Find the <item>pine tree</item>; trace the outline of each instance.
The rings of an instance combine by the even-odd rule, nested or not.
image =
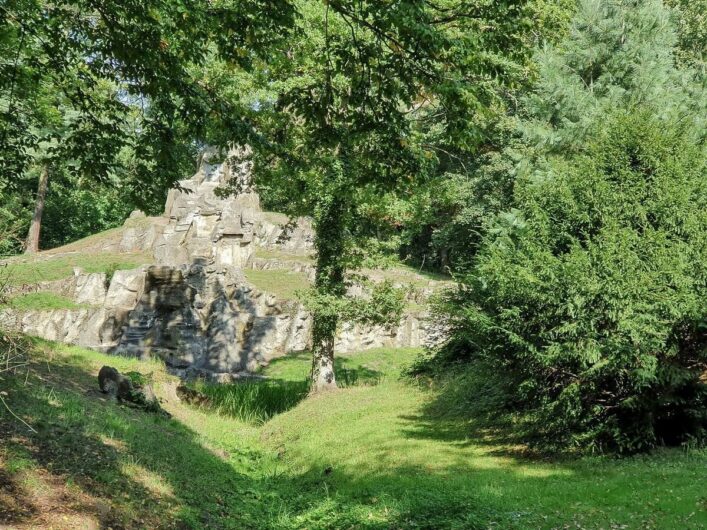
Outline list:
[[[668,11],[658,2],[584,0],[565,42],[539,52],[540,78],[534,93],[524,103],[524,119],[517,125],[523,144],[513,155],[524,162],[517,168],[512,208],[493,221],[472,273],[444,306],[455,333],[447,351],[462,352],[478,363],[491,364],[509,389],[508,402],[526,413],[530,433],[545,445],[577,445],[630,452],[705,435],[707,426],[707,386],[699,379],[707,367],[707,159],[704,139],[705,99],[700,86],[691,83],[695,73],[676,68],[673,53],[676,42]]]

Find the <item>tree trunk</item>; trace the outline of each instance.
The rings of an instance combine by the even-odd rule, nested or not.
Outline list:
[[[315,315],[313,326],[313,345],[312,382],[312,392],[319,392],[327,390],[332,390],[337,388],[334,367],[334,343],[337,321],[336,317],[331,318],[331,315]]]
[[[35,208],[26,242],[25,249],[25,254],[32,254],[39,251],[39,239],[42,219],[48,185],[49,170],[47,164],[44,164],[41,170]]]
[[[346,202],[339,198],[330,198],[321,202],[318,214],[315,218],[316,230],[315,246],[317,251],[315,289],[321,298],[322,308],[313,311],[313,355],[311,376],[312,392],[337,389],[334,367],[334,345],[339,317],[335,309],[327,306],[327,302],[343,297],[346,292],[344,278],[346,253],[344,235],[346,212]]]

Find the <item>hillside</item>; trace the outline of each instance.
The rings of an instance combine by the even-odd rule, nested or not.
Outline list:
[[[127,270],[155,263],[155,258],[149,250],[121,250],[121,241],[128,239],[131,232],[148,228],[157,218],[130,218],[121,226],[93,235],[63,246],[43,251],[31,256],[21,255],[0,260],[0,278],[5,279],[16,288],[24,286],[25,290],[42,291],[42,283],[66,279],[72,275],[75,266],[88,273],[106,273],[118,270]],[[295,290],[309,286],[313,268],[312,252],[293,250],[285,251],[260,247],[255,250],[253,259],[245,273],[248,281],[261,290],[273,293],[283,299],[293,299]],[[401,263],[382,269],[364,269],[361,273],[376,280],[391,279],[401,285],[409,286],[420,291],[436,290],[450,284],[451,278],[444,275],[418,271]],[[265,212],[264,216],[274,223],[287,223],[287,216]]]
[[[465,420],[442,419],[430,414],[425,406],[435,394],[399,380],[400,368],[415,359],[416,350],[378,351],[342,356],[339,363],[352,385],[337,392],[304,399],[294,407],[264,422],[247,422],[179,402],[174,391],[178,381],[165,372],[161,364],[108,356],[82,349],[35,340],[28,373],[4,378],[7,405],[37,431],[33,434],[4,408],[0,413],[0,526],[11,528],[195,528],[321,529],[330,528],[520,528],[620,528],[697,529],[707,527],[707,499],[702,485],[707,478],[707,453],[703,450],[665,450],[651,455],[623,459],[601,458],[535,460],[521,456],[519,448],[492,443]],[[151,375],[171,419],[107,402],[97,389],[96,373],[103,363]],[[306,375],[309,359],[304,354],[273,362],[266,372],[282,388],[291,388]]]
[[[101,351],[144,358],[160,357],[175,371],[227,381],[240,373],[251,372],[286,354],[311,348],[313,320],[310,309],[301,303],[299,293],[308,289],[315,277],[313,258],[314,233],[311,219],[261,211],[259,195],[251,190],[227,196],[217,192],[234,178],[249,180],[249,168],[234,175],[231,159],[203,162],[196,173],[168,193],[163,216],[149,217],[135,210],[122,226],[37,255],[13,257],[0,264],[0,284],[10,285],[7,307],[0,307],[0,325],[22,333]],[[423,274],[401,264],[387,269],[365,269],[351,274],[348,288],[352,297],[366,298],[377,283],[392,282],[400,294],[403,310],[390,325],[342,320],[336,336],[336,351],[348,352],[379,347],[420,347],[437,334],[433,323],[426,318],[428,300],[432,294],[450,284],[442,275]]]
[[[707,0],[330,0],[155,1],[0,0],[0,530],[707,530]]]

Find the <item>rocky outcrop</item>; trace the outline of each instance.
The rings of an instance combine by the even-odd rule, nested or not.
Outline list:
[[[86,274],[77,269],[70,279],[42,284],[41,289],[57,292],[81,305],[80,309],[18,312],[6,310],[0,314],[0,325],[8,325],[25,333],[123,355],[160,358],[179,373],[208,374],[220,380],[249,372],[279,356],[308,349],[310,345],[312,320],[306,309],[294,300],[283,300],[256,288],[247,281],[244,270],[253,269],[302,273],[312,280],[315,272],[310,260],[314,240],[311,224],[306,218],[289,223],[286,216],[261,211],[258,196],[248,186],[249,167],[236,156],[222,163],[215,163],[210,154],[193,178],[182,182],[169,193],[164,216],[154,219],[135,211],[124,225],[121,237],[111,239],[112,250],[128,252],[151,251],[156,263],[131,270],[118,270],[109,278],[103,273]],[[421,312],[409,312],[394,330],[344,323],[337,337],[336,349],[343,352],[383,346],[420,346],[434,335],[432,326]],[[235,178],[242,192],[234,197],[221,197],[216,189]],[[262,249],[267,258],[254,256],[257,249]]]
[[[168,194],[163,217],[150,223],[139,223],[141,216],[135,211],[128,221],[130,225],[120,243],[120,251],[134,251],[152,249],[157,263],[174,266],[196,263],[229,267],[246,268],[253,257],[256,247],[275,248],[288,252],[304,252],[313,249],[313,234],[311,222],[305,218],[290,220],[284,215],[261,211],[259,196],[252,189],[250,183],[250,163],[243,160],[244,150],[233,150],[224,161],[219,162],[216,152],[203,155],[199,171],[190,179],[180,181]],[[224,196],[219,192],[227,183],[240,190],[239,194]]]
[[[155,412],[163,412],[152,386],[147,377],[137,372],[129,372],[124,375],[114,368],[109,366],[103,366],[100,370],[98,376],[99,387],[102,393],[106,394],[118,401],[150,411]]]

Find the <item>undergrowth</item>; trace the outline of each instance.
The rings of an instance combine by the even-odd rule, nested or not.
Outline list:
[[[244,422],[256,425],[262,424],[276,415],[288,411],[309,395],[310,383],[308,379],[293,380],[281,379],[257,379],[253,378],[229,384],[209,383],[203,380],[196,380],[187,386],[203,395],[202,406],[218,413],[230,416]],[[384,379],[384,375],[377,373],[363,373],[359,370],[352,368],[342,368],[337,371],[337,385],[341,388],[348,388],[356,386],[370,386],[380,384]]]
[[[308,381],[285,381],[254,380],[228,384],[213,384],[198,380],[189,386],[204,395],[207,399],[205,407],[222,414],[231,416],[247,423],[260,424],[268,420],[275,415],[290,409],[307,396],[309,389]]]

